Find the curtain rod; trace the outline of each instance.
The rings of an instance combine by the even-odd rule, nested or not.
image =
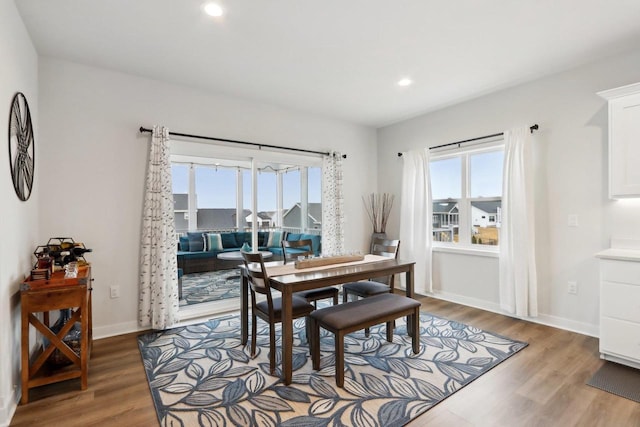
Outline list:
[[[429,150],[450,146],[456,145],[460,146],[460,144],[495,137],[504,135],[504,131],[500,133],[497,133],[489,135],[478,137],[460,141],[444,144],[432,147],[429,147]],[[539,124],[535,124],[529,127],[531,133],[539,128]],[[402,152],[398,152],[398,157],[402,156]]]
[[[245,145],[254,146],[258,147],[259,149],[266,148],[272,148],[300,152],[316,154],[323,155],[331,155],[331,153],[325,152],[280,146],[235,140],[212,137],[189,134],[174,132],[169,132],[170,135],[177,136],[200,139],[218,141],[226,142]],[[141,126],[138,131],[142,133],[146,132],[151,133],[152,129],[145,128]],[[342,158],[346,159],[347,155],[343,153]]]

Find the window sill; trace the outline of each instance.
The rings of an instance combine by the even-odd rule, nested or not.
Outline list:
[[[432,246],[433,252],[447,253],[465,255],[470,255],[475,256],[484,257],[499,258],[499,249],[494,247],[492,248],[473,248],[467,247],[445,246]]]

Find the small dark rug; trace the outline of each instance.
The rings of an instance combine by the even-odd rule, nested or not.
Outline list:
[[[586,384],[605,391],[634,401],[640,403],[640,370],[617,363],[607,361],[602,366]]]
[[[362,331],[345,336],[345,380],[343,389],[335,387],[334,336],[321,329],[321,370],[312,370],[308,347],[304,341],[304,318],[294,321],[293,383],[286,387],[277,376],[269,375],[268,350],[269,346],[268,325],[260,320],[258,324],[258,352],[255,359],[250,359],[249,346],[240,345],[240,319],[237,315],[211,320],[205,323],[145,334],[138,337],[140,351],[160,424],[166,426],[402,426],[443,400],[527,346],[524,342],[515,341],[474,327],[421,312],[420,320],[421,352],[413,355],[404,319],[397,320],[393,343],[386,342],[384,325],[373,327],[369,338]],[[276,360],[280,367],[280,329],[276,333],[278,338]]]
[[[206,302],[217,301],[230,298],[238,298],[240,294],[240,281],[238,269],[228,269],[208,272],[185,274],[182,279],[182,294],[183,298],[180,301],[180,306],[192,305]]]

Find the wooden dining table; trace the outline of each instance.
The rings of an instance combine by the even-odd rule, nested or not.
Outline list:
[[[283,265],[282,261],[264,262],[270,281],[271,287],[281,292],[282,304],[282,379],[285,385],[289,385],[292,381],[293,349],[292,295],[296,292],[373,278],[404,273],[406,278],[406,296],[413,298],[414,294],[414,269],[415,261],[410,261],[395,259],[386,259],[372,255],[366,255],[362,263],[335,264],[307,270],[303,269],[295,270],[291,264]],[[249,308],[248,283],[248,275],[245,265],[240,267],[242,273],[240,298],[241,302],[241,336],[242,344],[246,344],[248,340]],[[413,331],[411,324],[407,324],[408,331]],[[411,322],[409,317],[406,322]]]

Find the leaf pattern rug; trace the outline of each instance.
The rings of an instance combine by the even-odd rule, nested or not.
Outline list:
[[[384,426],[402,426],[527,346],[524,342],[516,341],[467,325],[422,312],[420,317],[421,351],[415,356],[411,350],[411,340],[406,334],[405,318],[397,320],[393,343],[385,341],[385,324],[371,328],[370,338],[361,331],[345,336],[345,378],[343,390],[335,386],[334,349],[334,336],[321,328],[321,369],[313,372],[304,333],[304,318],[294,321],[293,383],[286,387],[278,377],[269,375],[268,348],[268,324],[258,320],[257,357],[251,360],[249,351],[250,339],[246,346],[240,345],[240,317],[236,315],[211,320],[204,323],[141,335],[138,339],[140,351],[161,426]],[[278,326],[277,335],[276,374],[280,374],[280,331]]]
[[[239,269],[230,269],[228,270],[218,270],[209,272],[185,274],[182,278],[182,294],[183,298],[180,301],[180,307],[184,306],[225,299],[230,298],[238,298],[240,294]]]

